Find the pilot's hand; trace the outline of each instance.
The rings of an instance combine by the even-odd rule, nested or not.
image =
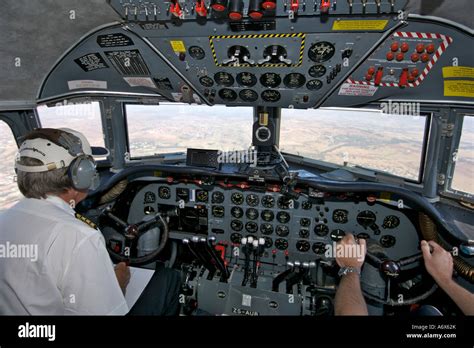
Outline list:
[[[448,283],[452,281],[453,267],[453,259],[451,254],[434,241],[428,241],[423,240],[421,243],[421,248],[424,260],[425,266],[428,272],[434,279],[438,284],[444,284]],[[432,252],[430,251],[430,247],[432,248]]]
[[[359,239],[357,242],[352,234],[346,234],[344,238],[337,243],[337,249],[343,247],[343,252],[341,257],[336,249],[336,260],[337,264],[341,267],[352,267],[356,268],[360,270],[364,262],[367,249],[366,246],[366,239]]]
[[[119,284],[123,292],[125,293],[125,290],[130,280],[131,275],[130,274],[130,270],[129,268],[125,262],[119,262],[115,267],[115,273]]]

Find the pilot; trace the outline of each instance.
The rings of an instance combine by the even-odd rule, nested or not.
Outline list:
[[[76,217],[74,206],[86,198],[89,189],[97,188],[99,181],[91,146],[81,133],[68,129],[43,129],[35,130],[27,135],[20,146],[16,161],[17,181],[19,189],[25,198],[0,216],[0,245],[9,250],[8,256],[0,261],[0,314],[7,315],[123,315],[127,314],[158,315],[176,315],[179,309],[178,301],[180,282],[179,274],[168,269],[156,271],[140,297],[132,309],[128,308],[124,295],[131,274],[125,262],[118,264],[115,269],[107,252],[102,234]]]
[[[335,298],[335,315],[368,315],[367,307],[362,293],[360,281],[360,273],[364,262],[366,251],[366,242],[363,238],[356,241],[352,234],[347,234],[337,245],[352,247],[359,245],[362,251],[363,257],[355,254],[347,255],[337,254],[336,261],[341,268],[339,273],[342,277]],[[452,277],[453,271],[453,260],[451,254],[435,242],[431,241],[428,242],[423,240],[421,243],[421,248],[426,269],[437,283],[452,299],[466,315],[474,315],[474,294],[465,289],[455,282]],[[426,313],[434,314],[434,311],[427,311]],[[436,313],[441,314],[436,309]],[[350,248],[346,250],[354,250]]]

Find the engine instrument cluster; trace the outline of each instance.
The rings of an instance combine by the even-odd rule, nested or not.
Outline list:
[[[224,247],[226,260],[231,263],[238,262],[233,252],[235,247],[240,247],[243,238],[263,239],[265,250],[260,261],[268,264],[285,265],[289,261],[309,262],[318,259],[328,259],[333,256],[326,251],[347,233],[352,233],[358,238],[370,239],[382,246],[388,257],[395,259],[417,252],[416,229],[404,212],[396,207],[380,203],[374,204],[363,200],[359,201],[330,195],[320,198],[309,198],[301,196],[296,199],[274,192],[264,192],[236,189],[225,189],[218,187],[204,189],[194,184],[150,184],[140,190],[132,202],[129,221],[139,221],[151,211],[155,212],[177,207],[181,219],[172,223],[171,230],[177,238],[188,238],[194,234],[217,238],[216,242]]]

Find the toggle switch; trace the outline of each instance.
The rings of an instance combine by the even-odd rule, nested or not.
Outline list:
[[[203,17],[207,17],[207,9],[204,0],[199,0],[196,2],[195,9],[196,12],[199,16]]]
[[[383,77],[383,67],[379,67],[376,73],[374,83],[376,86],[380,85],[381,82]]]
[[[408,68],[404,68],[400,76],[399,82],[398,86],[402,88],[405,87],[408,83],[408,79],[409,75],[408,72]]]

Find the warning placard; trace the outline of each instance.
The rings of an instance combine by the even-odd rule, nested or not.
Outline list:
[[[363,85],[348,83],[344,83],[341,87],[338,94],[344,96],[352,96],[367,97],[371,97],[375,94],[378,89],[378,87],[370,85]]]
[[[443,78],[474,78],[474,68],[472,67],[460,66],[447,66],[442,68],[443,74]]]
[[[174,52],[177,53],[186,52],[186,49],[183,41],[179,40],[173,40],[171,41],[170,42],[171,46]]]
[[[474,98],[474,81],[470,80],[444,80],[444,96],[449,97],[447,96],[454,97],[463,97]]]
[[[332,31],[370,31],[374,30],[378,31],[380,30],[384,30],[388,23],[388,20],[336,20],[333,24]]]

